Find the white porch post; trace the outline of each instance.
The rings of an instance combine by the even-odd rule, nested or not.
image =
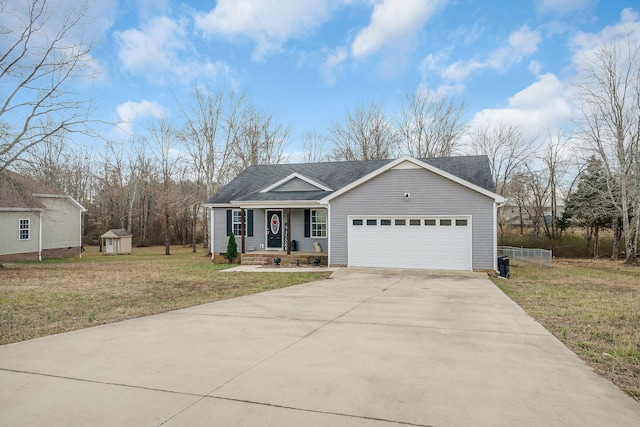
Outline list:
[[[40,211],[39,214],[39,230],[38,235],[39,233],[38,240],[38,260],[42,262],[42,211]]]
[[[211,215],[209,215],[209,246],[211,253],[211,260],[212,258],[213,260],[216,255],[217,254],[213,251],[214,247],[213,243],[215,239],[214,240],[213,227],[213,217],[214,213],[213,212],[213,208],[209,208],[211,211]]]

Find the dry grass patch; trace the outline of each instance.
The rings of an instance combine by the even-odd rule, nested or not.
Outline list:
[[[292,273],[219,273],[229,265],[215,265],[202,253],[193,254],[190,249],[172,247],[172,256],[163,256],[164,248],[135,248],[132,255],[113,257],[101,256],[95,248],[89,248],[82,259],[60,260],[47,260],[43,262],[5,263],[6,269],[0,271],[0,345],[132,318],[144,316],[326,278],[330,273],[305,270]]]
[[[635,399],[640,401],[640,269],[625,266],[621,263],[607,260],[554,260],[554,268],[546,269],[524,264],[512,267],[510,280],[494,279],[495,283],[508,295],[580,357],[602,375],[608,378]]]

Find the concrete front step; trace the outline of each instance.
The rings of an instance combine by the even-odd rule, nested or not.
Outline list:
[[[320,258],[320,265],[326,266],[328,261],[328,256],[325,254],[312,255],[306,254],[298,254],[292,253],[291,255],[275,253],[271,254],[256,254],[246,253],[241,255],[241,265],[274,265],[274,258],[280,258],[280,265],[295,265],[296,261],[301,265],[314,265],[314,258]]]

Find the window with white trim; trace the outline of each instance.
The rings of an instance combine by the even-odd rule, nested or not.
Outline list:
[[[311,237],[327,237],[327,210],[311,210]]]
[[[19,240],[29,240],[30,238],[30,220],[28,219],[20,219],[19,222]]]
[[[237,236],[241,236],[242,219],[240,210],[236,209],[232,210],[232,224],[233,234]]]

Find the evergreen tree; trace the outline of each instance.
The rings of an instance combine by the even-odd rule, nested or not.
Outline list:
[[[568,197],[565,210],[562,220],[567,222],[572,225],[586,227],[593,233],[594,239],[594,258],[598,257],[599,243],[599,230],[604,227],[611,227],[614,220],[618,214],[616,209],[611,200],[607,186],[605,176],[605,171],[601,161],[592,156],[588,162],[587,168],[579,174],[577,190]]]
[[[237,245],[235,237],[233,233],[230,233],[229,239],[228,241],[227,250],[225,254],[225,258],[231,263],[237,258],[238,254]]]

